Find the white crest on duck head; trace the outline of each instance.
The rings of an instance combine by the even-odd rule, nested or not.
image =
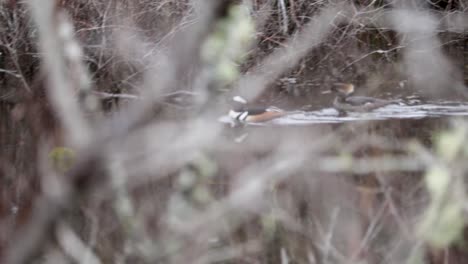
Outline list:
[[[233,99],[233,101],[238,102],[243,104],[247,104],[247,100],[240,96],[234,96]]]

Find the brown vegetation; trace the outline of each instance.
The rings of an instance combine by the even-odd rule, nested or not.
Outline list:
[[[463,1],[342,1],[264,0],[238,1],[220,0],[104,1],[100,0],[10,1],[0,3],[0,239],[0,263],[433,263],[466,263],[465,227],[466,201],[465,183],[468,133],[466,120],[452,122],[446,119],[401,120],[303,126],[255,126],[230,127],[216,120],[228,110],[227,101],[235,94],[241,94],[251,101],[276,104],[288,109],[318,109],[332,104],[329,95],[321,94],[336,82],[351,82],[369,95],[387,92],[400,96],[417,93],[425,98],[447,98],[466,99],[468,78],[468,4]]]

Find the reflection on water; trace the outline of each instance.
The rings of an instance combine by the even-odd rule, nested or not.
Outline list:
[[[268,122],[269,124],[286,125],[301,125],[327,123],[341,123],[353,121],[366,121],[377,120],[400,119],[420,119],[429,117],[460,116],[468,116],[468,102],[440,101],[420,103],[418,100],[407,100],[393,105],[389,105],[375,110],[371,112],[363,113],[351,112],[345,115],[340,115],[336,109],[332,108],[326,108],[315,111],[300,111],[294,112],[289,115]],[[220,119],[223,122],[229,122],[229,118],[224,117]]]

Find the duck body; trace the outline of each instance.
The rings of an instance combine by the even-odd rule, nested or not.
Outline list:
[[[247,103],[242,97],[237,96],[233,98],[234,103],[232,108],[229,112],[229,116],[234,120],[241,122],[245,122],[256,123],[265,122],[285,115],[286,113],[285,111],[275,107],[269,107],[251,106],[247,105]]]
[[[333,103],[334,108],[338,110],[345,111],[364,112],[368,112],[381,107],[392,104],[396,102],[392,101],[380,99],[370,97],[358,96],[346,97],[344,98],[337,96]]]
[[[387,100],[369,97],[363,96],[350,96],[354,91],[354,85],[350,84],[339,83],[334,85],[333,91],[336,92],[336,96],[333,102],[333,106],[339,111],[365,112],[368,112],[373,110],[387,105],[396,103],[396,101],[391,100]]]

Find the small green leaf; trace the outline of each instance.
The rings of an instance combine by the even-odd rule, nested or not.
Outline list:
[[[446,191],[449,185],[451,178],[449,171],[445,168],[440,166],[433,166],[426,174],[426,175],[425,179],[427,188],[429,192],[433,199],[437,199],[441,197]]]
[[[64,147],[55,147],[49,154],[49,159],[54,169],[62,173],[66,172],[71,168],[75,161],[75,153],[72,149]]]
[[[444,248],[452,244],[461,237],[464,226],[464,221],[462,208],[461,204],[455,201],[448,201],[439,211],[437,206],[433,205],[428,209],[421,225],[420,234],[433,246],[439,248]]]

